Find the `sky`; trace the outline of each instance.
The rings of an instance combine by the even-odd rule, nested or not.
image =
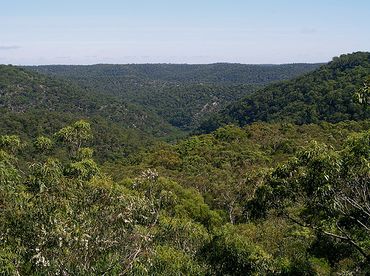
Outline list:
[[[14,0],[0,0],[0,64],[17,64],[28,65],[51,64],[142,63],[205,63],[226,62],[256,64],[266,63],[271,64],[309,62],[326,62],[341,54],[357,51],[370,51],[370,0],[180,0]]]

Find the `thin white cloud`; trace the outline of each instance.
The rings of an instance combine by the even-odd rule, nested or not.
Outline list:
[[[0,50],[15,50],[21,48],[20,46],[16,45],[0,45]]]
[[[311,28],[305,27],[306,28],[302,28],[300,31],[301,35],[302,34],[308,35],[317,33],[319,31],[315,28]]]

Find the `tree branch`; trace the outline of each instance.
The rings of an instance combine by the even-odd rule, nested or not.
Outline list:
[[[285,213],[284,216],[293,222],[303,227],[312,229],[313,230],[331,237],[342,240],[349,243],[350,244],[356,248],[360,253],[360,254],[364,256],[366,260],[370,259],[370,255],[365,252],[345,231],[339,227],[338,223],[336,223],[336,225],[338,229],[344,236],[338,235],[324,230],[316,226],[302,222],[292,217]]]

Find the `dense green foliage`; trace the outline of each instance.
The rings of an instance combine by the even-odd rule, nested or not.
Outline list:
[[[223,212],[223,217],[232,222],[243,221],[243,205],[245,200],[253,191],[264,174],[299,151],[303,147],[308,146],[313,140],[339,148],[343,145],[344,139],[351,133],[370,129],[370,121],[352,122],[334,124],[326,123],[298,126],[290,124],[275,124],[257,123],[240,128],[235,126],[227,126],[207,135],[196,136],[180,141],[174,145],[159,143],[141,155],[141,161],[133,166],[122,166],[118,163],[105,163],[104,168],[117,180],[131,175],[133,176],[143,170],[154,167],[160,174],[170,178],[175,178],[182,186],[195,188],[202,193],[208,205]]]
[[[208,134],[190,136],[173,141],[177,132],[159,117],[112,94],[103,95],[65,80],[56,79],[11,66],[0,66],[0,107],[2,114],[0,124],[0,275],[368,275],[370,271],[370,140],[369,101],[369,54],[357,53],[336,58],[330,64],[297,79],[272,85],[257,92],[271,107],[258,109],[271,115],[248,121],[234,121],[241,125],[225,125]],[[182,65],[169,72],[171,65],[116,66],[100,65],[84,68],[70,66],[65,71],[92,69],[99,77],[99,68],[140,75],[143,91],[147,89],[147,107],[164,107],[154,111],[174,125],[190,129],[196,125],[194,118],[200,119],[215,110],[209,110],[196,117],[193,112],[214,96],[227,102],[251,85],[235,84],[240,76],[225,65],[214,66],[231,70],[224,83],[212,84],[194,83]],[[299,121],[300,113],[287,113],[286,107],[296,103],[294,94],[301,94],[314,106],[328,108],[316,121]],[[195,71],[196,66],[188,72],[199,72],[198,78],[211,80],[219,75]],[[182,106],[183,116],[176,117],[172,110],[176,104]],[[333,115],[327,97],[337,110]],[[175,94],[182,99],[165,98]],[[278,99],[283,105],[274,106]],[[225,115],[222,122],[231,119]],[[234,74],[236,79],[227,79]],[[273,99],[267,97],[271,91]],[[186,99],[192,102],[184,105]]]
[[[336,151],[324,144],[314,142],[306,149],[299,152],[294,159],[276,169],[269,175],[264,184],[257,189],[254,197],[247,205],[246,209],[256,216],[265,216],[268,209],[274,209],[282,216],[301,226],[314,231],[318,235],[331,238],[347,247],[341,250],[341,258],[351,256],[351,263],[359,263],[363,259],[365,267],[369,270],[370,258],[370,245],[369,240],[370,214],[369,210],[370,195],[369,191],[370,185],[370,131],[354,135],[347,141],[346,146],[342,151]],[[329,252],[319,252],[331,262],[337,260],[338,256]]]
[[[313,274],[328,275],[335,272],[364,273],[370,271],[367,262],[369,253],[368,218],[366,209],[359,213],[356,204],[345,200],[355,192],[356,203],[366,208],[370,198],[362,198],[356,189],[349,189],[354,184],[366,192],[369,184],[369,164],[370,144],[368,131],[354,135],[346,143],[344,137],[355,131],[369,128],[369,122],[315,125],[307,126],[255,124],[243,129],[231,126],[219,130],[213,134],[190,138],[172,146],[161,144],[144,154],[141,164],[127,166],[123,176],[113,170],[113,164],[107,167],[117,180],[109,178],[92,158],[93,150],[84,146],[92,137],[90,124],[82,120],[61,129],[52,137],[36,137],[33,144],[24,145],[17,136],[0,136],[0,229],[1,233],[0,248],[1,273],[8,275],[28,275],[51,274],[117,275],[121,274],[138,275],[208,275]],[[28,147],[38,156],[20,169],[21,162],[15,157]],[[337,146],[338,150],[315,143],[313,148],[307,140],[308,137]],[[53,154],[58,145],[66,158],[59,159]],[[287,159],[287,164],[272,170],[268,168]],[[341,203],[333,205],[326,197]],[[265,141],[260,139],[267,134],[271,138]],[[125,165],[115,165],[122,170]]]
[[[266,84],[272,82],[291,78],[306,73],[316,68],[321,64],[294,64],[272,65],[253,65],[241,64],[218,63],[209,65],[167,64],[137,64],[117,65],[105,64],[81,66],[77,65],[53,65],[29,67],[42,73],[53,74],[65,77],[85,78],[120,77],[116,80],[124,79],[127,80],[144,82],[148,81],[180,83],[203,83],[224,85],[229,84],[233,85],[238,84]]]
[[[72,115],[75,117],[100,117],[110,122],[116,123],[123,127],[136,128],[149,133],[153,133],[157,135],[168,135],[172,128],[155,115],[146,112],[134,105],[130,104],[111,96],[105,95],[104,97],[92,91],[85,90],[76,85],[64,80],[62,81],[16,67],[2,65],[0,68],[0,87],[1,95],[0,107],[3,113],[33,113],[39,111],[47,113],[54,113],[66,115]]]
[[[229,103],[235,101],[252,92],[263,85],[281,80],[286,80],[305,73],[317,68],[318,64],[257,65],[227,64],[194,65],[152,64],[133,65],[103,65],[81,66],[48,66],[26,67],[38,72],[61,77],[74,81],[79,85],[96,91],[100,93],[117,96],[127,102],[133,103],[157,114],[172,125],[186,130],[193,129],[197,126],[199,121],[219,110]]]
[[[345,120],[356,120],[368,118],[370,115],[370,110],[364,106],[357,98],[356,94],[368,79],[370,74],[370,53],[366,52],[358,52],[352,54],[344,55],[333,59],[333,61],[310,73],[292,80],[270,85],[247,96],[238,102],[230,105],[222,111],[216,116],[203,123],[201,127],[201,131],[211,131],[223,124],[232,123],[243,125],[258,121],[266,121],[270,122],[283,121],[291,122],[299,124],[312,123],[316,123],[320,121],[337,122]]]
[[[135,105],[129,104],[112,96],[102,96],[91,91],[85,90],[71,83],[45,76],[12,66],[0,65],[0,110],[1,114],[0,127],[0,133],[5,134],[17,133],[25,140],[42,135],[50,135],[66,124],[81,118],[88,119],[95,124],[92,125],[96,134],[94,143],[99,150],[99,159],[118,158],[136,150],[140,147],[149,144],[156,137],[169,137],[179,135],[178,131],[154,114],[144,111]]]

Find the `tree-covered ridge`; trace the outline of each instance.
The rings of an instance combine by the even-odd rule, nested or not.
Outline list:
[[[81,117],[100,117],[125,127],[139,129],[148,133],[152,132],[158,135],[170,133],[173,129],[154,114],[148,113],[134,105],[108,95],[102,96],[94,92],[83,89],[76,85],[65,80],[62,81],[57,79],[39,74],[17,67],[0,65],[0,107],[4,112],[8,112],[22,114],[22,113],[38,111],[61,113],[69,115],[75,115]]]
[[[289,79],[313,70],[317,68],[318,64],[255,65],[231,64],[189,65],[166,64],[118,65],[102,64],[87,66],[46,66],[26,67],[39,72],[71,80],[79,85],[106,95],[113,95],[142,107],[155,113],[174,126],[186,130],[190,130],[196,128],[199,122],[223,108],[229,103],[237,100],[263,86],[272,82]]]
[[[78,65],[55,65],[37,66],[29,67],[38,72],[73,78],[96,78],[107,77],[114,78],[118,77],[122,79],[131,80],[152,81],[178,83],[193,83],[203,83],[224,85],[253,84],[267,84],[276,81],[288,79],[298,76],[318,68],[321,64],[299,64],[265,65],[231,64],[232,63],[218,63],[214,64],[128,64],[120,65],[108,64],[88,65],[84,66]]]
[[[215,129],[220,125],[231,122],[242,125],[257,121],[265,121],[269,122],[284,121],[301,124],[312,123],[316,123],[320,121],[337,122],[347,120],[355,120],[369,118],[369,109],[357,99],[357,94],[359,90],[366,85],[370,75],[370,53],[366,52],[358,52],[353,54],[343,55],[333,59],[333,61],[310,73],[292,80],[270,85],[247,96],[243,99],[227,107],[216,116],[209,120],[203,123],[201,129],[208,131]]]
[[[298,275],[328,275],[338,273],[366,275],[369,271],[369,250],[368,221],[365,213],[357,212],[355,205],[345,201],[356,189],[347,189],[351,183],[367,190],[370,176],[368,169],[370,153],[369,130],[369,122],[358,122],[304,126],[261,124],[255,124],[243,129],[231,125],[208,135],[190,138],[175,145],[162,145],[148,152],[141,165],[132,164],[128,170],[132,172],[113,181],[93,160],[93,149],[85,146],[94,135],[88,122],[78,121],[59,130],[51,137],[36,137],[27,146],[16,136],[0,136],[0,273],[7,275],[123,275],[265,275],[269,274]],[[227,178],[206,180],[213,174],[223,175],[227,171],[233,176],[233,162],[239,162],[241,168],[248,168],[255,164],[255,172],[247,171],[241,172],[237,181]],[[27,166],[20,166],[17,156],[29,146],[35,157]],[[186,174],[195,176],[187,184],[182,181]],[[357,203],[366,208],[367,197],[363,202],[359,196]],[[62,150],[64,158],[57,158],[55,150]],[[342,204],[332,204],[326,197],[336,200]],[[197,177],[204,169],[208,172],[202,178]],[[284,164],[275,166],[282,160],[288,160]],[[207,162],[200,168],[202,158]],[[313,138],[321,142],[310,143]],[[270,137],[264,141],[260,137]]]
[[[99,135],[96,135],[94,143],[100,149],[101,159],[125,156],[134,149],[146,144],[155,137],[169,137],[179,132],[156,115],[123,100],[107,95],[103,96],[92,91],[83,89],[76,85],[65,80],[60,80],[17,67],[0,65],[0,109],[1,113],[0,130],[1,134],[17,133],[26,140],[39,135],[49,135],[64,125],[81,118],[90,119],[94,124],[94,128]]]

